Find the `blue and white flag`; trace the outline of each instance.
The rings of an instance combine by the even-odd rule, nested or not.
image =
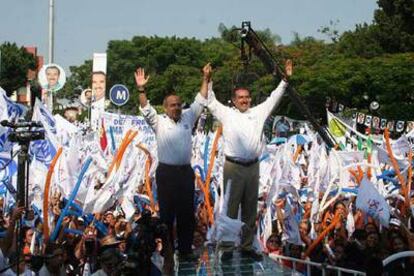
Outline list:
[[[9,136],[10,129],[6,127],[1,127],[0,125],[0,152],[10,151],[12,147],[13,143],[8,139],[8,134]]]
[[[41,102],[37,98],[33,111],[33,115],[32,120],[41,122],[45,131],[45,139],[31,142],[29,153],[31,157],[41,162],[49,168],[51,162],[57,151],[58,143],[56,137],[57,132],[56,129],[56,122],[53,116]]]
[[[284,210],[283,231],[282,237],[282,241],[286,241],[293,244],[298,245],[302,245],[302,242],[300,237],[299,226],[297,220],[295,219],[295,215],[291,203],[291,199],[287,196]]]
[[[0,194],[4,195],[7,191],[14,193],[16,192],[15,188],[13,185],[13,176],[16,174],[17,170],[17,165],[15,161],[14,160],[10,160],[10,156],[6,156],[5,154],[0,154]]]
[[[20,104],[14,102],[8,98],[5,90],[0,87],[0,121],[3,120],[14,121],[20,117],[24,116],[27,111],[26,107]]]
[[[378,219],[383,226],[388,227],[389,223],[390,216],[390,212],[389,207],[385,199],[368,179],[364,177],[360,185],[357,197],[356,203],[356,207],[360,209],[367,214],[375,219]]]
[[[7,121],[15,121],[26,114],[27,108],[20,104],[14,102],[8,98],[5,91],[0,87],[0,121],[6,120]],[[10,130],[8,127],[4,127],[0,126],[0,152],[6,151],[10,151],[12,147],[13,143],[8,140],[8,137]]]

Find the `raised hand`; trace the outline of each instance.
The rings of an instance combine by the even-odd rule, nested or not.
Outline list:
[[[135,79],[137,87],[144,87],[148,81],[149,80],[149,76],[145,77],[145,70],[142,68],[137,68],[136,72],[134,73],[135,77]]]
[[[290,77],[293,73],[293,63],[291,59],[287,59],[285,63],[285,72],[287,77]]]
[[[12,221],[16,221],[20,219],[22,215],[25,210],[25,208],[23,207],[17,207],[13,210],[11,218]]]
[[[203,78],[208,81],[212,80],[211,79],[212,71],[212,67],[210,63],[207,63],[202,69],[203,74]]]

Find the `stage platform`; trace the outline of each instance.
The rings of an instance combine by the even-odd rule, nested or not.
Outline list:
[[[214,247],[206,247],[201,250],[200,259],[194,262],[186,262],[180,263],[176,262],[175,275],[196,275],[200,276],[221,275],[272,275],[302,275],[291,270],[291,269],[284,267],[265,255],[262,262],[255,262],[254,260],[246,258],[242,258],[240,252],[234,250],[233,258],[232,260],[224,263],[221,262],[219,256],[217,256]]]

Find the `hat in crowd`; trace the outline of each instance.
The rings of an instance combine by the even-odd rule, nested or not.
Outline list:
[[[118,240],[113,236],[111,235],[107,235],[100,240],[100,244],[102,248],[112,247],[117,245],[122,242]]]

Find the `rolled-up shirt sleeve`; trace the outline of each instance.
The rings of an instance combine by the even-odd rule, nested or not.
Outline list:
[[[157,129],[158,119],[157,112],[154,107],[150,105],[149,101],[148,101],[146,106],[143,107],[139,106],[139,109],[143,116],[147,122],[153,129],[155,132]]]

